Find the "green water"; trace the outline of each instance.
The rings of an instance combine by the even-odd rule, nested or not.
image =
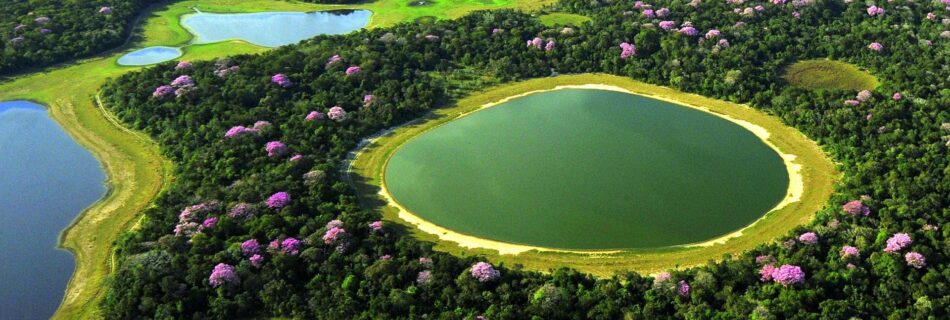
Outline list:
[[[788,188],[788,174],[779,155],[746,129],[711,114],[636,95],[601,90],[569,89],[529,95],[448,123],[409,140],[391,158],[386,169],[386,184],[394,199],[421,218],[454,231],[493,240],[547,247],[578,249],[647,248],[686,244],[708,240],[741,229],[765,214],[783,198]]]

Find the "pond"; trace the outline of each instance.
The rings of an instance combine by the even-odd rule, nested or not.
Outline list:
[[[153,64],[162,62],[177,58],[182,55],[182,51],[178,48],[159,46],[149,47],[131,52],[120,57],[117,61],[117,64],[129,66],[140,66]]]
[[[68,136],[64,130],[50,118],[45,108],[34,103],[23,101],[0,102],[0,204],[0,225],[4,226],[0,234],[0,248],[4,253],[4,261],[0,266],[0,319],[47,319],[53,314],[63,298],[66,285],[74,269],[74,260],[69,252],[57,249],[59,234],[86,208],[103,196],[106,190],[104,185],[105,175],[96,159]]]
[[[753,133],[732,122],[706,112],[650,98],[620,92],[586,89],[565,89],[527,95],[444,124],[410,139],[396,150],[386,165],[383,182],[395,201],[417,216],[452,231],[491,240],[550,248],[599,250],[666,247],[707,241],[745,227],[766,214],[785,197],[790,181],[782,157]]]
[[[270,12],[235,14],[198,13],[186,16],[182,21],[183,25],[196,36],[195,43],[210,43],[235,39],[241,39],[260,46],[273,47],[296,43],[302,40],[323,34],[331,35],[348,33],[363,28],[369,21],[372,12],[365,10],[349,10],[345,11],[297,12]]]

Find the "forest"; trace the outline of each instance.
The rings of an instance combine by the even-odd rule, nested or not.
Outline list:
[[[103,89],[104,104],[127,125],[150,134],[176,166],[175,180],[145,212],[141,227],[127,233],[117,245],[119,263],[102,306],[107,319],[220,319],[271,317],[327,319],[418,318],[461,319],[742,319],[884,318],[937,319],[950,317],[950,271],[947,267],[950,204],[950,12],[948,3],[899,1],[876,3],[810,0],[646,1],[562,0],[549,10],[588,15],[592,20],[579,26],[547,27],[529,14],[510,10],[477,12],[454,20],[399,25],[338,36],[321,36],[259,55],[236,56],[215,61],[169,62],[111,80]],[[835,193],[811,224],[746,253],[656,275],[622,272],[601,279],[566,268],[539,273],[474,257],[458,257],[432,250],[432,244],[415,240],[359,204],[344,172],[346,156],[367,136],[424,115],[486,85],[547,76],[592,72],[610,73],[720,99],[742,103],[776,116],[814,140],[838,163],[842,176]],[[787,85],[782,79],[784,67],[796,61],[826,57],[865,67],[882,82],[874,91],[808,90]]]
[[[33,0],[29,1],[9,1],[0,8],[0,65],[0,77],[31,68],[37,68],[88,56],[121,46],[130,35],[132,24],[141,11],[156,0],[135,0],[131,1],[113,0],[78,1]]]

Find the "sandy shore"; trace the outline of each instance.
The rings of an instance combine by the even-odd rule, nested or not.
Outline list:
[[[760,140],[778,153],[783,160],[789,177],[789,185],[785,198],[762,217],[801,200],[804,187],[804,182],[801,172],[802,166],[794,162],[796,155],[785,153],[769,140],[771,133],[766,129],[750,122],[714,112],[707,108],[690,104],[664,96],[633,92],[621,87],[603,84],[583,84],[581,85],[560,85],[550,89],[528,91],[517,95],[512,95],[496,101],[484,104],[475,110],[458,115],[455,119],[463,117],[472,113],[496,106],[520,97],[543,92],[566,89],[592,89],[614,91],[643,96],[687,107],[711,114],[741,126],[760,138]],[[560,252],[598,255],[619,253],[625,250],[571,250],[516,244],[491,240],[463,234],[444,228],[419,217],[401,206],[390,194],[383,181],[379,194],[390,205],[398,209],[398,217],[415,226],[424,232],[437,236],[440,240],[454,242],[465,248],[479,248],[495,250],[504,255],[514,255],[533,250],[544,252]],[[741,236],[745,230],[762,220],[761,218],[751,224],[737,231],[704,242],[682,245],[684,247],[705,247],[724,243],[729,239]]]

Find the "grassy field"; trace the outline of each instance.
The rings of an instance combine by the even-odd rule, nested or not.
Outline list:
[[[199,60],[239,54],[264,52],[268,49],[240,41],[231,41],[212,44],[187,45],[193,37],[179,23],[182,15],[194,12],[193,7],[205,12],[233,13],[271,11],[311,11],[341,9],[368,9],[374,12],[369,28],[387,26],[425,16],[432,16],[440,19],[455,18],[473,10],[499,8],[536,9],[555,0],[504,1],[454,0],[441,1],[427,7],[409,7],[406,1],[388,0],[349,6],[343,5],[323,5],[289,1],[251,0],[190,0],[154,6],[143,16],[143,23],[137,27],[128,46],[103,55],[49,68],[39,72],[14,77],[0,84],[0,100],[30,100],[47,106],[50,114],[76,141],[89,150],[101,163],[107,175],[108,192],[102,199],[87,209],[60,236],[60,246],[72,252],[76,260],[76,269],[67,287],[66,294],[54,319],[81,319],[100,318],[98,304],[105,291],[107,275],[112,271],[113,242],[140,220],[139,214],[172,179],[173,164],[163,158],[157,146],[146,135],[125,128],[106,110],[102,109],[95,101],[96,92],[106,80],[141,68],[121,66],[116,63],[118,57],[133,50],[148,46],[185,46],[181,60]]]
[[[565,13],[551,13],[540,16],[540,20],[543,25],[551,27],[558,26],[567,26],[565,25],[579,26],[586,22],[591,20],[589,17],[581,15]]]
[[[815,143],[796,130],[782,124],[780,120],[742,105],[680,92],[672,89],[643,83],[626,78],[601,74],[584,74],[535,79],[491,88],[462,99],[454,106],[436,110],[423,118],[389,132],[367,145],[351,164],[352,180],[358,191],[363,205],[380,211],[386,220],[407,226],[406,230],[418,239],[434,243],[437,250],[459,255],[484,255],[494,262],[523,265],[528,269],[543,271],[562,266],[571,266],[583,271],[606,277],[621,269],[647,273],[657,272],[670,268],[693,266],[717,259],[727,254],[736,254],[784,235],[796,226],[809,222],[830,196],[838,176],[831,161]],[[386,162],[398,147],[413,136],[475,110],[486,104],[529,91],[552,89],[559,85],[605,84],[620,87],[639,94],[672,100],[685,104],[707,107],[711,111],[747,121],[767,129],[771,134],[768,140],[784,152],[796,155],[795,163],[802,165],[802,174],[805,188],[800,201],[770,213],[743,231],[742,235],[718,244],[702,247],[677,247],[643,250],[629,250],[618,253],[575,253],[530,251],[514,255],[504,255],[495,250],[461,247],[456,242],[443,241],[435,235],[423,232],[398,217],[398,211],[378,195]]]
[[[784,78],[790,85],[810,89],[837,89],[857,91],[864,90],[872,90],[879,85],[878,79],[866,71],[854,65],[838,61],[823,59],[815,59],[796,62],[786,68]]]

